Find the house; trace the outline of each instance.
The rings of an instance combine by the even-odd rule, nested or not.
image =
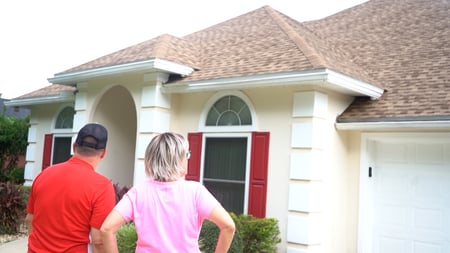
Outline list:
[[[48,80],[52,85],[9,101],[9,106],[31,107],[31,121],[25,178],[30,185],[34,177],[48,165],[64,159],[70,152],[70,144],[83,123],[94,121],[105,124],[109,131],[108,153],[98,171],[120,184],[137,184],[145,179],[143,160],[145,147],[154,134],[166,131],[176,131],[188,137],[192,153],[187,180],[201,180],[229,211],[278,219],[282,239],[278,252],[301,253],[322,252],[331,253],[450,252],[450,4],[448,0],[372,0],[320,20],[299,22],[267,6],[180,38],[165,34],[56,74]]]

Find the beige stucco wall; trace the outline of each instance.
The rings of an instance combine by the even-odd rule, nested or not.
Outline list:
[[[353,135],[348,132],[338,132],[334,126],[336,116],[343,111],[353,98],[321,90],[328,95],[329,102],[328,113],[326,122],[329,139],[324,158],[328,165],[324,170],[323,182],[325,195],[323,211],[325,224],[322,247],[323,252],[339,252],[346,253],[356,251],[357,232],[358,180],[359,157],[353,153],[359,153],[358,135]],[[279,248],[280,252],[286,252],[287,243],[286,239],[288,208],[289,175],[291,146],[291,133],[292,123],[296,120],[292,118],[293,96],[295,92],[311,90],[311,87],[283,87],[242,90],[251,102],[255,112],[256,131],[269,131],[271,135],[270,141],[269,174],[267,201],[267,217],[278,218],[282,241]],[[200,112],[204,111],[205,106],[210,98],[217,93],[212,92],[204,93],[180,94],[172,95],[172,112],[171,130],[180,132],[185,135],[189,132],[199,131]],[[301,249],[307,250],[307,246],[297,245]]]

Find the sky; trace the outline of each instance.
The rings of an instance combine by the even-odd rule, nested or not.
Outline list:
[[[268,5],[274,9],[301,22],[323,18],[367,1],[368,0],[158,0],[11,0],[0,1],[0,90],[1,98],[11,99],[50,85],[47,79],[60,72],[122,49],[156,37],[163,34],[169,34],[179,37],[192,33]]]

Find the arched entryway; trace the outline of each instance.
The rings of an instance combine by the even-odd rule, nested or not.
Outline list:
[[[102,174],[111,179],[113,183],[118,183],[123,186],[131,186],[133,181],[136,141],[137,119],[135,105],[133,98],[127,89],[121,86],[114,86],[104,93],[104,94],[99,100],[92,116],[93,119],[105,125],[108,130],[108,136],[107,153],[105,157],[98,167],[97,171]]]

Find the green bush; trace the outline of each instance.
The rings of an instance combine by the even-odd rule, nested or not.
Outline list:
[[[236,224],[236,231],[232,243],[228,252],[263,253],[273,253],[277,251],[277,244],[281,242],[279,235],[280,233],[277,220],[273,218],[256,218],[250,215],[246,215],[242,214],[238,216],[231,212],[231,216]],[[207,220],[206,219],[203,223],[199,239],[199,246],[201,251],[205,253],[214,252],[219,234],[219,228],[213,223]],[[119,250],[122,253],[135,252],[137,237],[135,228],[133,223],[127,223],[121,227],[117,233],[117,239]]]
[[[233,213],[230,214],[235,222],[237,230],[239,232],[243,242],[244,248],[244,252],[249,253],[254,253],[265,252],[270,253],[278,251],[276,245],[281,242],[280,233],[278,225],[278,221],[274,218],[258,218],[248,215],[242,214],[238,216]]]
[[[23,222],[24,217],[25,215],[26,203],[23,198],[23,196],[21,188],[12,182],[8,181],[6,182],[0,182],[0,223],[0,234],[17,234],[20,230],[20,226]]]
[[[121,226],[116,235],[118,247],[120,253],[134,253],[136,248],[137,236],[135,228],[134,223],[130,222]]]
[[[220,230],[215,224],[207,220],[205,220],[202,225],[202,228],[200,234],[199,241],[199,245],[201,252],[206,253],[214,253],[216,246]],[[243,247],[242,240],[238,232],[236,231],[233,238],[230,248],[228,251],[230,253],[243,253]]]
[[[16,167],[8,174],[7,178],[11,181],[12,181],[16,184],[22,184],[25,182],[24,177],[24,167]]]

